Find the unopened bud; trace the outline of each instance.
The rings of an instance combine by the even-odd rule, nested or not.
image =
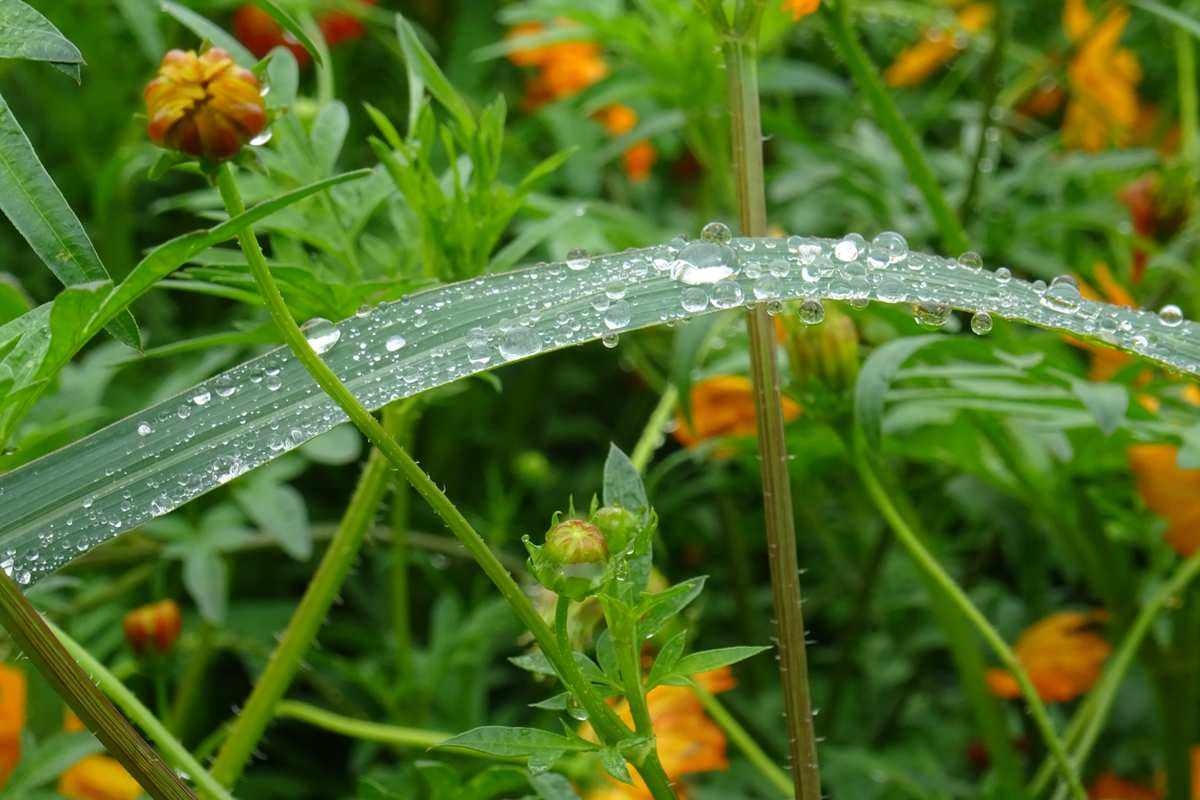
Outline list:
[[[553,560],[562,565],[589,564],[600,563],[607,560],[609,551],[604,533],[594,524],[578,519],[569,519],[555,525],[546,535],[545,552]]]
[[[180,609],[174,601],[169,599],[136,608],[124,616],[123,627],[126,639],[131,648],[140,655],[148,652],[167,653],[172,649],[181,631],[182,621]]]
[[[627,544],[632,541],[641,526],[638,516],[624,508],[619,506],[604,506],[596,511],[591,518],[591,522],[598,527],[610,549],[618,552],[624,549]]]

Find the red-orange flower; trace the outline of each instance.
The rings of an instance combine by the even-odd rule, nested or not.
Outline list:
[[[619,103],[613,103],[602,108],[595,113],[594,117],[611,136],[620,136],[632,130],[637,124],[638,116],[635,110],[627,105]]]
[[[957,14],[956,27],[951,29],[933,29],[925,32],[921,40],[902,51],[887,69],[884,76],[887,83],[895,87],[910,87],[920,84],[941,67],[958,55],[961,50],[957,37],[962,33],[974,34],[984,29],[990,22],[995,12],[990,3],[976,2],[963,7]]]
[[[508,55],[509,60],[518,66],[537,68],[537,73],[528,79],[522,105],[527,110],[532,110],[548,102],[571,96],[601,80],[608,74],[608,67],[601,54],[600,48],[596,43],[583,40],[572,40],[512,50]],[[537,34],[547,30],[541,22],[527,22],[510,29],[506,38],[511,39]],[[556,27],[570,27],[577,23],[562,19],[555,22]]]
[[[0,664],[0,786],[3,786],[21,758],[21,737],[25,724],[26,716],[27,683],[24,671],[6,664]]]
[[[674,436],[681,444],[690,447],[709,439],[732,436],[750,436],[756,433],[756,416],[752,381],[742,376],[715,376],[693,384],[690,392],[692,420],[690,425],[681,413],[677,414]],[[801,406],[784,396],[782,406],[785,420],[791,421],[801,414]]]
[[[627,176],[633,183],[639,183],[648,179],[657,160],[657,151],[649,140],[642,140],[630,146],[623,155],[623,165]]]
[[[142,794],[142,788],[120,763],[111,757],[100,755],[92,755],[84,758],[61,775],[58,785],[58,793],[69,800],[137,800]]]
[[[816,12],[819,8],[820,0],[783,0],[782,9],[785,13],[789,13],[795,22]]]
[[[258,80],[250,71],[238,66],[224,50],[213,48],[198,56],[194,51],[171,50],[164,56],[157,75],[144,89],[149,119],[148,130],[150,138],[157,144],[195,156],[218,160],[230,158],[246,143],[266,127],[267,118]]]
[[[291,52],[301,66],[307,65],[311,59],[310,54],[296,38],[279,24],[270,14],[253,4],[245,4],[234,12],[232,23],[234,36],[252,53],[260,59],[276,47],[285,47]],[[356,15],[342,11],[329,11],[318,16],[316,20],[324,40],[331,47],[343,42],[360,38],[365,32],[364,25]],[[374,5],[377,0],[358,0],[366,5]]]
[[[1063,15],[1063,26],[1077,49],[1068,69],[1071,98],[1064,117],[1062,133],[1064,145],[1092,152],[1115,146],[1120,147],[1129,144],[1141,114],[1141,105],[1137,91],[1141,70],[1137,57],[1132,51],[1117,46],[1129,18],[1129,10],[1118,4],[1098,23],[1085,0],[1066,0]]]
[[[1187,557],[1200,548],[1200,470],[1183,468],[1178,465],[1178,446],[1167,444],[1138,444],[1128,448],[1127,454],[1138,492],[1149,509],[1167,521],[1168,525],[1164,537],[1168,544],[1181,555]]]
[[[137,608],[126,614],[123,621],[123,626],[126,639],[131,648],[138,654],[149,652],[167,653],[171,650],[181,631],[182,621],[180,609],[173,600],[168,599]]]
[[[1104,611],[1060,612],[1040,620],[1021,634],[1014,648],[1015,654],[1029,676],[1039,696],[1047,702],[1066,702],[1088,691],[1099,677],[1103,666],[1112,648],[1095,630],[1108,617]],[[989,669],[986,675],[988,686],[996,696],[1012,699],[1020,696],[1020,689],[1016,680],[1006,669]]]

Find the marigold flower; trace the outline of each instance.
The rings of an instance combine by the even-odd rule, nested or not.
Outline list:
[[[635,110],[628,106],[620,103],[614,103],[604,107],[595,113],[594,117],[611,136],[621,136],[634,129],[638,121],[638,116]]]
[[[1040,620],[1021,634],[1014,648],[1016,656],[1028,674],[1040,697],[1046,702],[1066,702],[1088,691],[1099,678],[1103,665],[1111,651],[1111,647],[1094,629],[1108,617],[1105,611],[1096,610],[1089,612],[1059,612]],[[985,676],[993,694],[1008,699],[1020,697],[1020,689],[1016,680],[1006,669],[990,669]]]
[[[84,758],[61,775],[58,785],[58,793],[69,800],[137,800],[142,794],[142,788],[120,763],[111,757],[100,755],[92,755]]]
[[[718,437],[754,435],[757,431],[753,387],[750,380],[742,376],[715,376],[701,381],[693,385],[690,392],[692,416],[692,423],[688,424],[681,413],[677,414],[674,436],[683,446],[691,447],[701,442]],[[782,402],[784,420],[791,421],[801,414],[800,406],[785,396]]]
[[[131,611],[124,617],[123,626],[126,639],[131,648],[138,654],[149,652],[165,653],[171,650],[181,631],[182,621],[180,609],[173,600],[168,599],[142,606]]]
[[[517,66],[538,68],[538,72],[528,80],[522,106],[527,110],[533,110],[546,103],[576,94],[607,76],[609,68],[601,55],[600,47],[594,42],[573,40],[513,50],[508,55],[509,60]],[[505,37],[510,40],[543,32],[547,29],[541,22],[529,22],[513,27]],[[565,18],[555,22],[557,27],[568,27],[577,24]]]
[[[920,84],[941,67],[955,57],[961,50],[957,36],[962,32],[973,34],[983,30],[990,22],[995,12],[990,3],[973,3],[961,9],[957,14],[956,27],[951,29],[932,29],[924,33],[922,40],[902,51],[884,73],[885,81],[892,87],[910,87]]]
[[[147,84],[144,93],[149,118],[148,134],[156,144],[195,156],[218,160],[231,158],[245,143],[265,129],[267,118],[258,80],[250,71],[238,66],[224,50],[212,48],[199,56],[193,51],[171,50],[164,57],[156,77]]]
[[[1114,146],[1128,145],[1142,111],[1136,87],[1141,80],[1141,69],[1136,55],[1130,50],[1118,47],[1119,40],[1129,20],[1129,10],[1118,5],[1098,23],[1084,0],[1065,0],[1062,26],[1078,48],[1067,70],[1071,95],[1063,122],[1063,141],[1066,146],[1093,152]]]
[[[21,758],[21,737],[26,721],[27,683],[24,671],[6,664],[0,664],[0,786],[4,785]]]
[[[643,182],[649,178],[653,167],[657,160],[657,151],[649,140],[641,140],[630,146],[623,155],[623,166],[629,180],[635,183]]]
[[[646,699],[656,739],[660,761],[668,777],[674,782],[686,775],[727,769],[726,740],[723,732],[706,714],[699,699],[691,688],[661,685],[651,690]],[[652,796],[644,782],[635,773],[632,785],[620,783],[610,778],[586,795],[586,800],[651,800]],[[731,671],[726,667],[694,676],[694,680],[711,693],[725,691],[734,685]],[[626,723],[632,725],[632,716],[627,703],[622,700],[614,710]],[[590,727],[586,725],[579,731],[585,738],[596,739]],[[684,797],[677,787],[677,796]]]
[[[784,0],[782,4],[782,9],[785,13],[789,13],[794,21],[797,21],[816,12],[819,8],[820,0]]]
[[[1168,544],[1182,556],[1188,557],[1200,547],[1200,470],[1183,468],[1178,465],[1178,446],[1166,444],[1138,444],[1128,448],[1127,454],[1137,490],[1147,508],[1168,522],[1164,537]]]

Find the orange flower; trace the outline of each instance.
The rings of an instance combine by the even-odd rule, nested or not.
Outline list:
[[[647,180],[657,159],[657,151],[649,140],[641,140],[628,148],[623,155],[623,161],[624,169],[630,181],[637,183]]]
[[[1129,447],[1127,453],[1137,489],[1147,507],[1153,512],[1167,521],[1168,525],[1164,537],[1168,544],[1185,558],[1200,548],[1200,470],[1180,468],[1177,462],[1178,446],[1166,444],[1139,444]]]
[[[311,59],[310,54],[291,33],[284,29],[269,13],[252,4],[245,4],[234,12],[232,23],[234,36],[256,57],[263,58],[275,47],[284,47],[291,51],[300,66],[306,66]],[[361,37],[365,32],[363,24],[355,15],[340,11],[330,11],[319,15],[316,20],[326,43],[331,46]],[[360,0],[363,4],[374,5],[377,0]]]
[[[144,89],[149,119],[148,134],[156,144],[195,156],[218,160],[230,158],[246,143],[266,127],[267,118],[258,80],[250,71],[237,66],[224,50],[213,48],[198,56],[194,51],[171,50],[164,56],[157,75]]]
[[[165,653],[171,650],[181,631],[182,622],[180,609],[173,600],[168,599],[137,608],[126,614],[123,621],[123,626],[126,639],[131,648],[139,655],[148,651]]]
[[[974,34],[984,29],[991,21],[995,10],[990,3],[976,2],[963,7],[957,14],[956,27],[951,29],[931,29],[924,34],[922,40],[902,51],[887,69],[884,76],[887,83],[894,87],[910,87],[920,84],[941,67],[959,54],[961,47],[958,38],[960,33]]]
[[[23,671],[7,664],[0,664],[0,786],[3,786],[21,758],[21,735],[25,725],[26,713],[27,681]]]
[[[782,9],[785,13],[789,13],[792,17],[793,21],[797,21],[816,12],[820,4],[820,0],[783,0]]]
[[[638,120],[638,116],[635,110],[625,104],[615,103],[606,106],[597,111],[594,116],[611,136],[620,136],[626,134],[636,126]]]
[[[538,72],[527,81],[526,92],[522,105],[527,110],[532,110],[546,103],[573,95],[604,78],[608,73],[608,66],[601,56],[599,46],[593,42],[575,40],[513,50],[508,55],[509,60],[517,66],[538,68]],[[505,37],[510,39],[537,34],[547,30],[540,22],[530,22],[515,26]],[[577,24],[561,18],[555,22],[558,27],[567,27]]]
[[[1063,123],[1063,141],[1066,146],[1093,152],[1114,146],[1121,147],[1129,143],[1142,111],[1136,87],[1141,79],[1141,70],[1136,55],[1131,51],[1117,46],[1129,18],[1129,10],[1119,5],[1098,23],[1086,4],[1088,0],[1065,0],[1063,26],[1077,50],[1067,71],[1071,95]]]
[[[1093,782],[1089,789],[1089,800],[1159,800],[1161,793],[1156,790],[1123,779],[1111,772],[1107,772],[1098,776]]]
[[[137,800],[142,794],[142,788],[120,763],[109,757],[101,755],[93,755],[84,758],[61,775],[58,786],[58,793],[69,800]]]
[[[729,436],[748,436],[756,434],[756,416],[752,381],[742,376],[715,376],[694,384],[691,389],[692,425],[688,424],[681,413],[677,413],[674,436],[683,446],[691,447],[705,440]],[[800,406],[789,398],[783,397],[783,413],[785,420],[790,421],[798,417],[801,412]]]
[[[1111,651],[1111,646],[1093,630],[1108,617],[1105,612],[1097,610],[1090,612],[1062,612],[1051,615],[1036,623],[1021,634],[1014,648],[1016,656],[1029,675],[1040,697],[1047,702],[1066,702],[1088,691],[1098,678],[1104,663]],[[985,677],[991,691],[998,696],[1011,699],[1021,695],[1017,680],[1005,669],[990,669]]]
[[[691,688],[661,685],[647,693],[647,703],[655,734],[660,761],[668,777],[674,782],[686,775],[727,769],[726,740],[722,731],[705,713],[699,699]],[[608,778],[606,783],[586,795],[586,800],[650,800],[652,796],[640,776],[633,774],[634,783],[630,785]],[[729,667],[693,676],[694,680],[712,694],[730,689],[734,684]],[[627,724],[632,725],[632,716],[627,703],[623,700],[616,708],[617,713]],[[589,726],[584,726],[580,733],[586,738],[595,739]],[[677,797],[686,797],[677,787]]]

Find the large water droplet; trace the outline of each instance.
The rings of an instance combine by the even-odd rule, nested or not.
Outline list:
[[[568,252],[566,261],[568,268],[574,271],[581,271],[588,268],[591,262],[586,250],[578,249],[573,249]]]
[[[839,261],[848,263],[856,260],[862,251],[860,244],[861,237],[854,238],[854,235],[848,235],[837,242],[833,249],[834,257]]]
[[[926,328],[937,329],[941,328],[947,321],[951,312],[950,305],[934,301],[924,301],[915,305],[913,310],[914,318],[918,325]]]
[[[139,436],[147,436],[153,432],[153,428],[148,422],[143,421],[138,423],[136,430]]]
[[[710,299],[713,306],[719,309],[727,309],[735,307],[741,304],[744,298],[743,290],[737,282],[731,280],[718,283],[713,286],[710,293]]]
[[[1184,318],[1182,311],[1179,306],[1172,304],[1162,306],[1158,313],[1159,322],[1166,327],[1177,327],[1182,323]]]
[[[516,325],[501,335],[499,346],[500,353],[507,361],[535,354],[541,350],[541,342],[539,337],[533,329],[523,325]]]
[[[1082,299],[1079,290],[1073,281],[1060,280],[1065,276],[1059,276],[1041,293],[1041,304],[1058,312],[1067,313],[1072,312],[1078,308]]]
[[[706,309],[709,301],[708,294],[705,289],[698,287],[690,287],[682,290],[680,294],[680,303],[682,308],[689,313],[697,313]]]
[[[630,324],[632,312],[630,304],[627,301],[619,300],[612,303],[608,309],[604,314],[603,321],[606,327],[610,330],[615,330],[626,327]]]
[[[900,262],[907,258],[909,251],[907,240],[900,233],[892,231],[884,231],[877,235],[872,241],[868,251],[868,258],[870,265],[876,268]]]
[[[814,325],[823,322],[825,315],[825,310],[821,301],[816,299],[807,299],[802,302],[798,311],[800,319],[805,323],[809,325]]]
[[[326,319],[318,317],[310,320],[303,325],[301,329],[313,350],[318,354],[322,354],[330,350],[340,340],[341,332],[333,323]]]
[[[726,245],[707,241],[691,242],[681,250],[672,268],[673,278],[687,285],[703,285],[714,284],[732,276],[736,270],[736,256],[731,248]]]
[[[403,348],[407,344],[405,337],[399,334],[395,334],[388,337],[385,342],[385,349],[389,352],[395,352]]]
[[[971,317],[970,325],[971,329],[975,334],[984,335],[990,333],[993,328],[993,320],[991,314],[986,311],[979,311]]]

